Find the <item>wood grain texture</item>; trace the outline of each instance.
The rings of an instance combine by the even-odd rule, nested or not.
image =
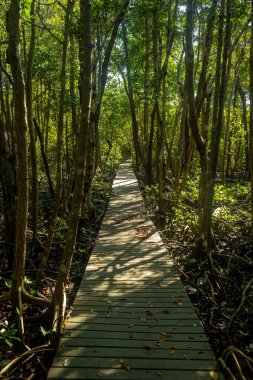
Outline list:
[[[147,215],[135,176],[129,164],[129,162],[121,165],[114,181],[112,194],[95,247],[74,303],[72,312],[66,324],[60,347],[48,375],[48,379],[127,380],[154,380],[160,378],[168,380],[211,380],[210,371],[216,371],[219,376],[219,369],[201,324],[173,264],[173,262],[153,224]]]

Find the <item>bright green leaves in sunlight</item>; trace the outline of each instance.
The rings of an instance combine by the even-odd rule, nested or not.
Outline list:
[[[32,0],[21,0],[21,2],[22,16],[26,18],[26,19],[30,17],[30,13]]]

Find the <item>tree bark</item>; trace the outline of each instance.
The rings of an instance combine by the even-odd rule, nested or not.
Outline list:
[[[22,318],[22,304],[21,295],[24,288],[26,249],[27,216],[28,214],[28,173],[27,150],[27,117],[24,80],[21,66],[20,51],[20,28],[21,12],[19,0],[11,0],[10,7],[6,19],[6,27],[9,39],[9,43],[7,51],[7,61],[10,65],[13,79],[14,99],[14,131],[16,146],[16,184],[17,192],[16,201],[15,248],[12,282],[11,293],[11,299],[14,306],[19,309],[19,313]],[[21,326],[21,332],[23,332],[23,326]]]
[[[81,108],[81,123],[80,125],[76,166],[73,195],[72,200],[68,226],[69,225],[66,243],[61,261],[54,294],[52,301],[53,315],[53,331],[60,332],[62,327],[62,323],[65,311],[65,289],[67,282],[69,270],[72,259],[76,238],[80,215],[83,196],[84,176],[84,171],[87,148],[90,108],[91,78],[91,54],[92,50],[91,37],[91,5],[89,0],[80,0],[80,57],[82,60],[82,66],[80,74]]]
[[[138,129],[139,129],[137,120],[135,104],[134,99],[134,93],[133,89],[131,72],[130,65],[130,61],[128,47],[128,42],[127,38],[126,29],[124,25],[123,28],[123,33],[122,33],[124,49],[125,56],[125,60],[127,76],[127,93],[129,101],[131,115],[132,127],[132,133],[133,141],[135,156],[135,164],[138,171],[139,169],[141,159],[142,161],[142,156],[139,139],[139,133]]]
[[[251,234],[253,237],[253,22],[251,22],[251,30],[250,51],[250,81],[249,85],[250,89],[250,124],[249,145],[249,151],[250,172],[251,194],[251,212],[252,216],[251,227]],[[251,20],[253,20],[253,0],[251,0]]]
[[[63,155],[63,143],[64,121],[64,106],[66,83],[67,52],[69,36],[70,16],[72,12],[73,8],[73,0],[68,0],[65,17],[64,35],[62,55],[62,59],[61,74],[60,78],[61,84],[59,106],[57,126],[57,143],[56,166],[57,166],[56,173],[56,180],[55,197],[54,204],[52,212],[50,219],[50,224],[48,234],[46,241],[44,245],[44,249],[39,268],[37,272],[36,281],[36,287],[39,286],[44,275],[44,273],[47,263],[54,235],[54,231],[58,212],[61,200],[62,193]]]
[[[27,115],[27,119],[29,131],[30,139],[31,160],[32,174],[32,225],[33,239],[37,239],[38,229],[38,182],[37,163],[37,159],[36,142],[34,132],[33,118],[32,101],[32,69],[35,47],[35,6],[36,0],[33,0],[31,4],[31,10],[30,14],[31,20],[31,30],[30,45],[27,59],[26,80],[26,93]]]

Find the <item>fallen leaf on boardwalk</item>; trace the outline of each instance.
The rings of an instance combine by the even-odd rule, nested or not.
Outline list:
[[[146,310],[146,314],[149,316],[155,315],[153,314],[155,313],[151,310]]]
[[[158,372],[155,372],[156,375],[160,377],[162,376],[162,373]]]
[[[161,343],[167,340],[167,338],[168,338],[172,335],[170,335],[166,333],[159,333],[161,334],[159,338],[159,342]]]
[[[189,336],[188,339],[192,340],[196,339],[192,336]]]
[[[164,332],[160,332],[160,335],[165,336],[167,337],[168,335],[168,333]]]
[[[132,339],[134,338],[132,337],[134,337],[132,333],[129,333],[129,338]]]
[[[107,313],[106,317],[109,318],[112,316],[112,309],[113,308],[109,307],[108,306]]]
[[[123,359],[122,360],[120,357],[119,362],[122,368],[127,369],[125,370],[130,371],[130,367],[128,363]]]
[[[186,354],[183,355],[183,356],[185,360],[190,360],[190,357]]]
[[[151,349],[151,347],[147,345],[144,345],[143,348],[148,351],[152,350]]]
[[[130,324],[129,323],[128,328],[132,328],[134,325],[135,324]]]
[[[209,374],[211,378],[211,379],[215,380],[219,380],[220,378],[220,373],[216,371],[212,370],[209,372]]]
[[[176,353],[176,349],[173,349],[170,351],[170,355],[174,355]]]

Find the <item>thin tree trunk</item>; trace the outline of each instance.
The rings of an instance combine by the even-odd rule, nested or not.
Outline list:
[[[218,79],[216,83],[218,89],[216,92],[217,103],[215,103],[212,123],[213,125],[210,146],[210,158],[208,170],[207,188],[205,192],[203,203],[203,213],[202,234],[207,238],[207,246],[208,252],[211,252],[213,243],[212,232],[212,205],[213,201],[215,180],[216,174],[220,143],[222,128],[223,130],[225,97],[227,90],[227,83],[228,79],[227,75],[229,70],[227,63],[228,63],[228,55],[230,44],[230,20],[231,16],[230,11],[230,0],[227,0],[226,5],[226,19],[223,51],[222,56],[222,64],[218,53],[216,71],[217,78],[221,74],[220,80]],[[224,8],[225,4],[221,4],[221,13],[219,33],[220,37],[221,42],[223,38]],[[221,46],[220,42],[219,46]]]
[[[52,301],[52,306],[54,311],[53,320],[53,330],[56,332],[60,332],[62,327],[62,322],[65,311],[65,289],[67,282],[68,274],[72,258],[75,245],[83,196],[84,174],[84,169],[87,149],[88,131],[90,111],[91,72],[91,52],[92,48],[91,39],[91,6],[89,0],[80,0],[80,27],[81,31],[80,40],[80,57],[82,60],[82,65],[80,75],[81,105],[81,121],[79,133],[78,148],[76,164],[76,168],[72,201],[69,219],[69,226],[66,243],[61,261],[54,294]]]
[[[62,166],[63,160],[63,143],[64,121],[64,106],[66,83],[67,52],[69,35],[70,17],[73,7],[73,0],[68,0],[65,17],[65,22],[64,37],[62,55],[61,78],[60,76],[61,84],[59,107],[57,129],[57,146],[56,163],[57,167],[56,172],[56,178],[55,199],[53,208],[52,213],[50,219],[50,224],[48,234],[46,241],[44,245],[44,249],[39,268],[37,272],[36,281],[36,287],[39,286],[44,275],[44,273],[47,263],[54,235],[54,231],[56,222],[57,215],[59,208],[61,200],[62,190],[62,174],[63,170]]]
[[[128,43],[125,26],[123,26],[123,34],[122,32],[123,40],[125,57],[125,61],[127,73],[127,93],[129,101],[130,109],[131,112],[132,130],[133,141],[135,154],[135,164],[138,171],[139,169],[140,160],[142,160],[142,155],[140,147],[139,137],[138,124],[137,120],[135,104],[134,99],[134,95],[132,81],[130,65],[130,61],[128,49]]]
[[[9,43],[7,51],[7,60],[10,65],[12,73],[14,88],[14,130],[16,146],[16,171],[17,175],[16,180],[17,195],[16,200],[16,214],[15,237],[15,252],[13,270],[11,293],[11,298],[13,306],[19,309],[20,323],[20,330],[22,335],[24,333],[23,318],[22,292],[24,289],[25,263],[26,255],[26,238],[27,226],[28,204],[28,173],[27,150],[27,128],[26,109],[25,88],[20,57],[20,15],[21,13],[19,0],[11,0],[10,7],[6,19],[6,27],[9,39]]]
[[[40,144],[40,146],[42,158],[44,165],[48,183],[50,193],[53,198],[54,198],[54,194],[55,195],[52,181],[49,166],[47,156],[45,151],[43,139],[40,128],[35,118],[33,118],[33,122],[37,133]]]
[[[36,140],[35,140],[33,120],[32,99],[32,69],[35,47],[35,6],[36,0],[33,0],[31,4],[31,31],[30,44],[27,61],[26,78],[26,93],[27,115],[27,119],[29,131],[30,139],[31,158],[32,176],[32,225],[33,239],[37,239],[38,229],[38,184],[37,161]]]
[[[247,117],[247,108],[246,93],[244,89],[242,87],[240,80],[240,78],[238,78],[237,84],[237,88],[241,99],[243,110],[242,120],[243,124],[245,139],[245,175],[247,179],[249,176],[249,135]]]
[[[251,30],[250,51],[250,125],[249,146],[249,152],[250,172],[251,194],[251,212],[252,216],[251,229],[251,234],[253,237],[253,22],[251,22]],[[251,20],[253,20],[253,0],[251,0]]]

